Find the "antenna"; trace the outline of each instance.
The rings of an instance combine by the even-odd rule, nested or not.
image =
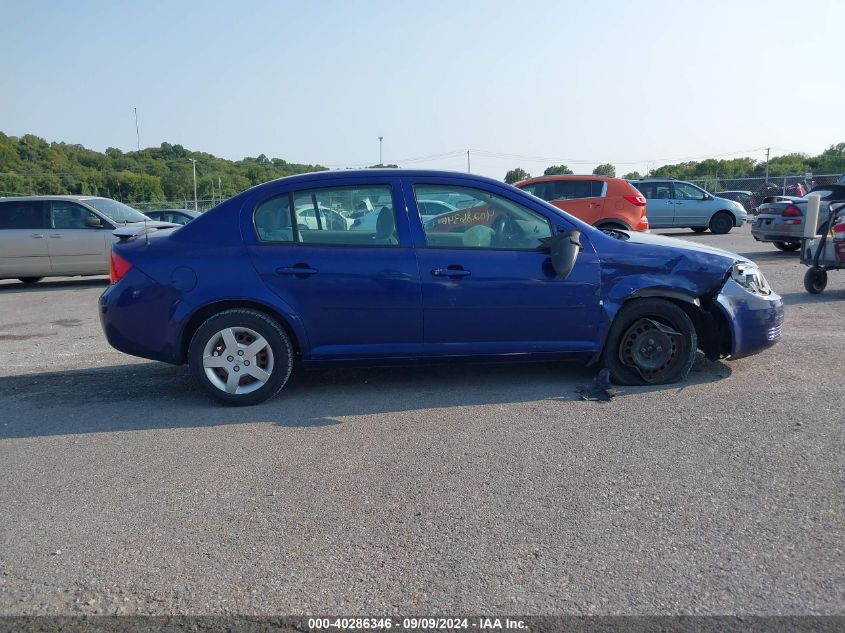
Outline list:
[[[147,217],[144,213],[144,227],[145,245],[149,247],[149,238],[147,228]]]

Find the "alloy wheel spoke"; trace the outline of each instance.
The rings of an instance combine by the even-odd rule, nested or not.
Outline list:
[[[244,351],[244,359],[252,359],[261,351],[268,345],[267,341],[263,337],[259,337],[248,345]]]
[[[266,371],[258,366],[253,365],[245,368],[245,372],[249,375],[261,382],[266,383],[270,378],[271,374]]]
[[[208,369],[213,368],[227,368],[229,365],[224,356],[217,356],[211,355],[203,358],[203,367]]]
[[[226,392],[232,394],[236,392],[238,388],[240,380],[240,374],[230,369],[229,371],[226,383]]]
[[[236,339],[235,334],[232,328],[228,328],[220,332],[226,349],[226,353],[230,354],[234,354],[239,348],[238,343]]]

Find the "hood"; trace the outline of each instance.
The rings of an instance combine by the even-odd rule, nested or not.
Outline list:
[[[624,242],[627,244],[642,244],[658,246],[669,247],[674,249],[719,256],[723,257],[730,260],[729,265],[738,261],[751,261],[740,255],[725,250],[704,245],[696,242],[659,235],[651,233],[635,232],[628,232],[630,238]]]

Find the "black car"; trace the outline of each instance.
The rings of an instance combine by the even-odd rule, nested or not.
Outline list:
[[[153,219],[183,225],[200,216],[200,212],[186,209],[166,209],[162,210],[148,211],[144,214]]]

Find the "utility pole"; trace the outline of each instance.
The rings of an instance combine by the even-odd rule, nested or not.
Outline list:
[[[193,164],[193,173],[194,195],[195,211],[198,211],[197,190],[196,167],[196,159],[190,158],[189,159]]]
[[[470,173],[471,173],[470,159],[470,150],[467,150],[467,172]]]
[[[140,146],[139,127],[138,120],[137,107],[135,107],[134,110],[135,116],[136,130],[137,150],[140,151]]]
[[[769,177],[769,160],[770,148],[766,147],[766,159],[765,178],[765,182],[768,183]]]
[[[379,142],[379,167],[383,166],[383,159],[382,150],[383,136],[379,136],[378,138]]]

